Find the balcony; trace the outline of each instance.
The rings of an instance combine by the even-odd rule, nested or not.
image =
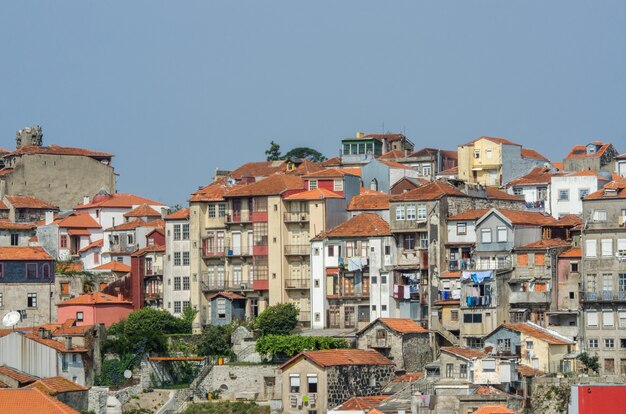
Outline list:
[[[287,255],[302,255],[300,256],[310,255],[310,249],[311,249],[310,245],[306,244],[304,245],[285,245],[284,248],[284,254]]]
[[[285,212],[283,216],[284,222],[297,222],[301,223],[310,221],[309,220],[309,212]]]
[[[475,260],[470,267],[471,267],[471,270],[483,271],[484,270],[496,270],[505,271],[513,269],[512,262],[510,255],[505,257],[500,257],[495,260],[489,259],[487,260],[483,259],[482,261],[480,257]]]
[[[213,279],[209,279],[203,278],[200,283],[200,285],[202,292],[214,292],[226,290],[227,286],[227,282],[224,280]]]
[[[595,292],[584,292],[580,295],[582,296],[581,300],[585,302],[617,302],[626,301],[626,291],[618,291],[620,292],[608,291]]]
[[[484,296],[468,296],[461,299],[461,306],[464,308],[487,307],[494,306],[493,299],[491,295],[486,295]]]
[[[290,279],[285,279],[285,289],[309,289],[310,287],[310,280],[309,278],[303,279],[305,278],[297,278],[293,279],[289,278]]]
[[[253,250],[251,246],[231,246],[227,245],[224,249],[224,253],[226,257],[231,257],[236,256],[234,257],[252,256]]]
[[[466,259],[462,260],[452,260],[448,261],[448,270],[451,271],[464,271],[470,269],[471,265],[471,263],[469,259]]]
[[[509,302],[512,304],[543,304],[550,303],[550,292],[511,292]]]
[[[145,276],[159,276],[163,275],[163,270],[161,266],[154,266],[154,265],[150,268],[146,268],[145,271]]]
[[[233,213],[229,214],[226,215],[226,219],[225,222],[227,225],[234,224],[238,224],[251,223],[252,221],[251,216],[248,211],[234,211]]]
[[[206,259],[209,258],[223,257],[225,255],[225,251],[224,247],[215,246],[213,247],[207,247],[202,249],[202,257]]]

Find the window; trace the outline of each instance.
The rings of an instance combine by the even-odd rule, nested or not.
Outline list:
[[[181,290],[181,277],[174,277],[174,290],[179,291],[177,290]]]
[[[213,204],[209,204],[208,209],[208,214],[209,218],[215,218],[216,216],[216,212],[215,205]]]
[[[513,192],[513,194],[519,196],[519,195],[523,195],[523,191],[521,187],[514,187]]]
[[[190,256],[189,252],[183,252],[182,255],[182,264],[185,266],[189,266],[190,262]]]
[[[218,209],[219,217],[222,218],[226,216],[226,205],[225,203],[222,203],[218,204]]]
[[[614,312],[612,311],[604,311],[603,313],[602,311],[603,321],[603,326],[606,327],[614,327]]]
[[[581,199],[588,194],[589,194],[589,189],[587,188],[583,188],[579,189],[579,198]]]
[[[289,378],[290,382],[290,393],[300,393],[300,376],[297,374],[290,374]]]
[[[480,157],[480,150],[474,150],[474,157],[475,159],[479,159]]]
[[[405,206],[403,205],[397,205],[396,208],[396,220],[399,221],[405,220]]]
[[[10,237],[11,237],[10,245],[13,246],[18,246],[19,242],[19,235],[16,233],[11,233]]]
[[[626,239],[618,239],[617,242],[617,255],[620,256],[626,256]]]
[[[488,371],[492,372],[495,371],[496,367],[496,360],[494,359],[488,358],[490,359],[483,359],[483,371]]]
[[[475,338],[471,337],[466,339],[467,346],[470,348],[475,349],[480,349],[484,348],[484,342],[482,338]]]
[[[30,308],[36,308],[37,306],[37,293],[28,293],[27,296],[27,307]]]
[[[65,282],[60,284],[61,291],[61,295],[69,295],[70,293],[70,284],[69,282]]]
[[[612,256],[612,240],[610,239],[602,239],[601,242],[601,252],[602,256]]]
[[[497,227],[497,241],[500,242],[507,242],[508,237],[507,236],[507,228],[505,227]]]
[[[46,263],[45,262],[42,266],[42,278],[46,279],[50,277],[50,265]]]
[[[181,225],[179,224],[175,224],[174,227],[174,240],[181,240]]]
[[[381,305],[381,311],[383,312],[387,311],[387,305],[383,305],[385,304]]]
[[[60,238],[60,248],[67,248],[68,244],[68,242],[67,235],[61,235]]]
[[[593,214],[593,217],[594,221],[603,222],[607,220],[607,214],[606,210],[595,210]]]
[[[387,284],[387,275],[381,275],[381,284],[383,285]]]
[[[604,348],[608,348],[610,349],[614,348],[614,339],[612,338],[605,338],[604,341]]]
[[[417,219],[421,221],[424,220],[426,220],[426,205],[424,204],[418,204],[417,209]]]
[[[598,339],[596,338],[590,338],[588,341],[588,347],[591,349],[597,349],[598,347]]]
[[[464,222],[460,223],[457,223],[456,226],[456,231],[457,235],[466,235],[467,233],[467,224]]]
[[[424,176],[430,176],[431,174],[431,168],[430,164],[424,164],[422,168],[422,172]]]
[[[460,378],[467,378],[467,364],[460,364],[460,368],[459,375]]]
[[[217,318],[220,319],[225,319],[226,317],[226,299],[224,298],[217,298],[216,301],[216,308]]]
[[[25,265],[26,269],[26,278],[29,279],[36,279],[37,277],[37,265],[33,263],[28,263]]]
[[[571,262],[570,265],[570,271],[576,273],[578,272],[579,265],[578,262]]]
[[[389,255],[391,254],[391,246],[389,245],[385,245],[384,248],[384,254],[388,256]]]
[[[416,239],[414,234],[405,234],[403,237],[403,248],[406,249],[410,250],[415,249],[415,243]]]
[[[406,206],[406,220],[415,220],[416,218],[416,206],[412,204]]]
[[[624,349],[625,347],[626,349],[626,338],[620,338],[620,348]]]
[[[334,246],[330,245],[329,245],[327,249],[328,251],[328,257],[334,257]]]
[[[84,313],[82,312],[76,312],[76,320],[79,321],[83,321],[84,319]]]
[[[183,224],[182,227],[182,239],[185,240],[189,240],[189,224]]]
[[[454,369],[453,370],[454,365],[451,363],[447,363],[446,366],[446,378],[451,378],[453,377],[453,373]]]
[[[492,241],[492,234],[491,229],[481,229],[481,242],[484,243],[491,243]]]
[[[459,311],[457,310],[451,310],[451,321],[456,322],[458,322],[459,318]]]
[[[309,190],[314,190],[318,188],[318,180],[312,179],[310,180],[309,181]]]
[[[181,253],[179,252],[174,252],[174,266],[180,266],[181,264]]]
[[[191,304],[190,301],[183,301],[182,304],[182,308],[184,312],[186,309],[190,308]]]
[[[569,201],[569,189],[560,189],[558,192],[558,201]]]
[[[420,233],[419,234],[420,248],[424,249],[428,248],[429,241],[428,238],[428,234],[424,232],[422,232]]]
[[[491,149],[487,149],[485,150],[486,158],[488,159],[492,159],[493,154],[493,150]]]
[[[497,339],[497,350],[500,351],[510,351],[511,349],[511,339],[509,338],[506,338],[502,339]]]
[[[376,275],[372,275],[371,278],[371,284],[377,284],[377,277]]]
[[[132,234],[127,234],[127,244],[130,245],[134,244],[134,235]]]
[[[189,276],[185,276],[182,278],[183,284],[182,289],[185,290],[190,290],[190,278]]]
[[[308,393],[317,393],[318,391],[318,379],[317,374],[307,374],[307,381]]]
[[[587,312],[587,326],[590,327],[597,327],[598,325],[598,313],[594,311],[591,311]]]
[[[585,243],[585,256],[588,257],[594,257],[598,256],[596,251],[597,245],[596,240],[586,240]]]
[[[181,313],[181,302],[179,301],[174,301],[174,313],[179,314],[177,313]]]
[[[376,305],[372,305],[371,308],[372,311],[375,312],[377,308],[377,307]]]
[[[333,186],[334,191],[336,192],[343,191],[343,179],[334,179]]]
[[[526,340],[526,349],[528,350],[532,350],[534,348],[534,344],[532,340]]]
[[[478,313],[465,313],[464,316],[464,323],[482,323],[482,314]]]

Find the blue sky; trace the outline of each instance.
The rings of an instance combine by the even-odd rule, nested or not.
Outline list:
[[[44,127],[44,142],[112,152],[119,177],[117,190],[136,193],[169,203],[183,203],[194,189],[210,181],[215,168],[229,169],[247,161],[262,160],[271,139],[279,142],[284,152],[295,146],[312,146],[330,157],[338,154],[340,140],[357,132],[404,131],[417,147],[432,146],[451,149],[480,135],[502,136],[536,149],[553,160],[560,160],[572,145],[597,139],[613,141],[620,152],[626,152],[626,2],[620,1],[418,1],[319,1],[313,2],[277,1],[147,1],[3,2],[0,6],[0,147],[14,148],[15,130],[38,123]]]

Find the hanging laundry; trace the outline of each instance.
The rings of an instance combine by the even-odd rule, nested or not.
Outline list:
[[[403,298],[406,299],[410,299],[410,289],[406,289],[406,287],[403,292]]]
[[[472,272],[467,271],[463,271],[461,275],[461,280],[468,280],[472,278]]]
[[[451,295],[452,299],[460,299],[460,290],[458,289],[454,290],[452,290]]]
[[[350,271],[361,270],[362,268],[361,262],[360,258],[348,258],[348,270]]]

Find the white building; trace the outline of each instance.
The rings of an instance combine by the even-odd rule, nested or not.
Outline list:
[[[550,212],[553,217],[558,218],[571,214],[582,215],[582,197],[600,189],[612,179],[609,177],[605,177],[593,169],[569,173],[561,176],[553,176],[551,180],[550,203]]]
[[[165,309],[176,316],[180,316],[185,308],[190,306],[191,301],[190,282],[191,268],[189,260],[190,250],[189,223],[189,209],[185,208],[165,217],[166,243],[166,257],[171,257],[173,260],[164,260],[163,304]]]

